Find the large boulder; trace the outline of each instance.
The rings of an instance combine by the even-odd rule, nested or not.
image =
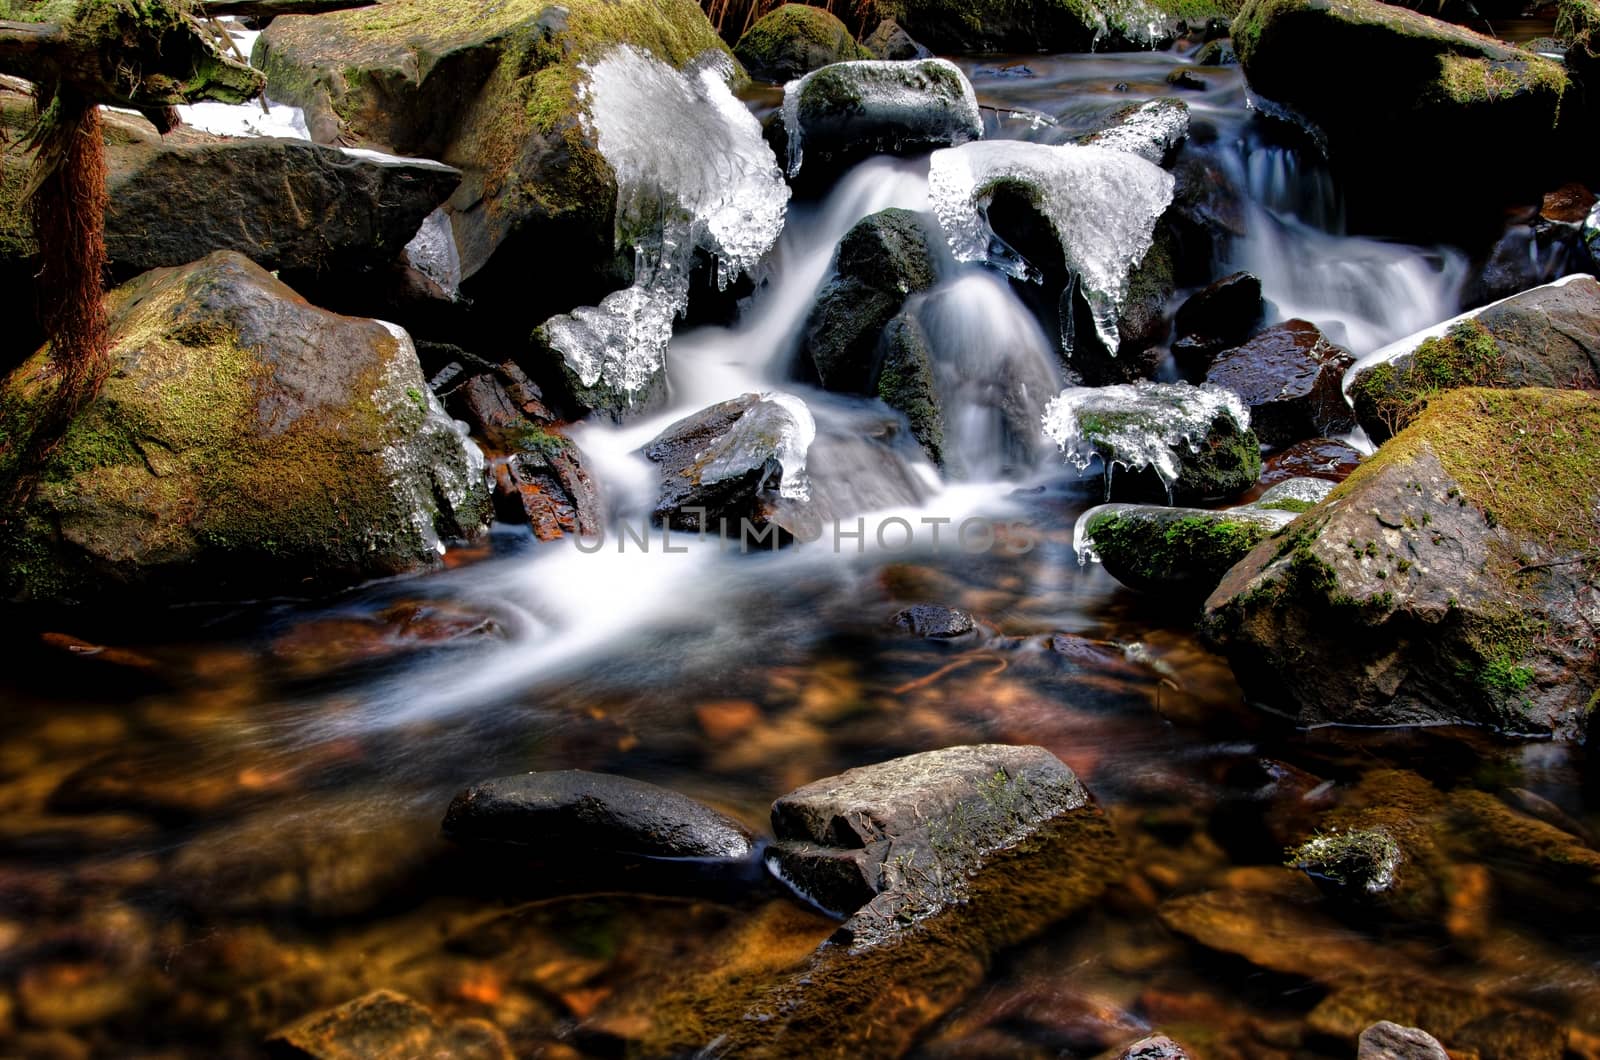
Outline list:
[[[1248,0],[1233,23],[1233,37],[1250,84],[1259,95],[1297,111],[1326,133],[1332,159],[1344,175],[1359,221],[1394,230],[1417,230],[1452,218],[1458,231],[1464,211],[1476,205],[1481,217],[1496,219],[1481,207],[1499,197],[1523,196],[1536,201],[1563,165],[1561,142],[1565,124],[1575,120],[1582,105],[1561,62],[1403,7],[1372,0]],[[1517,145],[1472,181],[1434,181],[1426,195],[1395,196],[1393,172],[1431,172],[1467,144]]]
[[[270,97],[304,107],[311,134],[320,143],[350,143],[440,160],[464,170],[465,178],[447,206],[460,257],[463,294],[477,309],[472,321],[481,342],[526,343],[530,323],[579,305],[591,305],[632,280],[631,233],[619,230],[616,168],[602,153],[590,114],[592,65],[625,45],[681,70],[709,53],[733,68],[731,56],[695,0],[567,0],[560,4],[536,0],[464,5],[445,0],[388,0],[379,7],[275,19],[257,42],[253,61],[267,74]]]
[[[1130,3],[1088,2],[1077,0],[872,0],[871,8],[879,17],[896,19],[911,35],[939,52],[1049,52],[1142,49],[1159,46],[1172,40],[1179,7],[1191,18],[1210,6],[1136,0]],[[1219,4],[1212,14],[1223,13]]]
[[[1268,508],[1242,508],[1219,511],[1146,505],[1111,504],[1094,507],[1080,516],[1077,548],[1091,551],[1113,577],[1128,587],[1198,602],[1213,591],[1228,571],[1258,544],[1292,520],[1292,513]]]
[[[1243,344],[1220,355],[1206,372],[1205,382],[1234,392],[1249,407],[1252,426],[1262,443],[1274,447],[1351,430],[1356,421],[1342,393],[1343,376],[1355,359],[1348,351],[1328,341],[1313,323],[1296,319],[1267,328]]]
[[[1595,589],[1595,553],[1600,541],[1600,398],[1590,391],[1460,389],[1437,395],[1412,425],[1381,448],[1326,500],[1257,548],[1230,573],[1207,601],[1204,628],[1230,660],[1247,693],[1304,721],[1367,724],[1477,723],[1514,733],[1579,739],[1600,675],[1593,637],[1600,615]]]
[[[1250,426],[1249,412],[1234,394],[1212,386],[1142,383],[1100,387],[1068,388],[1050,402],[1044,413],[1044,433],[1059,446],[1068,464],[1081,472],[1096,467],[1105,475],[1107,500],[1148,501],[1182,504],[1237,495],[1255,483],[1262,468],[1258,442]]]
[[[958,66],[945,59],[900,61],[871,60],[833,64],[786,85],[783,118],[789,175],[798,176],[805,165],[808,180],[821,180],[868,155],[881,152],[906,153],[962,144],[983,138],[983,122],[972,86]]]
[[[315,308],[240,254],[219,251],[185,268],[151,271],[109,295],[112,374],[36,470],[30,501],[7,519],[3,543],[5,595],[29,599],[79,600],[121,590],[156,597],[208,597],[317,589],[436,566],[446,538],[475,532],[487,516],[483,458],[430,393],[406,332],[378,321],[344,317]],[[0,480],[14,476],[57,384],[48,350],[41,351],[9,376],[0,397]]]
[[[831,939],[776,976],[751,976],[732,969],[698,977],[663,1001],[643,1055],[684,1055],[714,1041],[731,1056],[828,1056],[847,1040],[856,1055],[884,1059],[905,1055],[920,1033],[982,982],[993,956],[1091,902],[1121,871],[1121,851],[1109,824],[1071,770],[1042,748],[988,745],[946,748],[860,768],[803,787],[775,802],[772,815],[779,842],[769,852],[769,865],[802,894],[849,916]]]
[[[1411,422],[1432,396],[1443,390],[1461,386],[1504,387],[1600,388],[1600,283],[1590,276],[1575,276],[1525,292],[1397,341],[1358,365],[1348,387],[1358,421],[1372,440],[1380,444]]]
[[[444,832],[457,842],[507,844],[534,847],[549,855],[563,856],[575,850],[659,858],[702,858],[740,860],[751,856],[756,848],[748,831],[736,821],[680,793],[629,778],[577,770],[526,773],[477,783],[454,798],[443,821]]]
[[[799,3],[786,3],[763,16],[742,35],[733,51],[753,76],[770,81],[785,82],[830,64],[874,57],[858,43],[846,26],[828,10]]]

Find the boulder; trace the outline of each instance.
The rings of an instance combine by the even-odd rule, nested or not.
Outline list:
[[[187,267],[149,272],[109,295],[111,374],[97,397],[80,411],[37,472],[30,501],[8,518],[3,535],[5,593],[13,598],[71,600],[122,592],[181,599],[317,590],[437,566],[445,538],[473,534],[487,518],[483,457],[429,391],[407,333],[383,322],[344,317],[315,308],[241,254],[219,251]],[[7,378],[0,401],[0,481],[13,477],[55,384],[48,350],[42,350]]]
[[[1042,748],[992,745],[946,748],[852,770],[803,787],[775,802],[772,819],[780,841],[769,852],[769,865],[802,894],[850,916],[829,941],[771,977],[710,973],[663,999],[642,1055],[681,1055],[716,1040],[732,1056],[826,1056],[847,1040],[857,1055],[884,1059],[905,1055],[920,1034],[982,982],[993,956],[1094,900],[1122,872],[1121,851],[1108,823],[1071,770]]]
[[[863,48],[874,58],[881,60],[900,61],[931,58],[934,54],[915,40],[894,19],[884,19],[870,35],[861,42]]]
[[[275,1033],[269,1041],[275,1056],[321,1060],[366,1060],[373,1057],[450,1057],[456,1060],[511,1060],[515,1055],[503,1033],[487,1020],[465,1019],[443,1024],[433,1012],[407,996],[383,988],[334,1008],[312,1014]]]
[[[749,394],[706,408],[671,425],[640,451],[661,469],[661,488],[651,517],[659,525],[698,534],[716,530],[745,542],[767,540],[769,545],[800,535],[807,495],[805,461],[816,427],[803,402],[790,396]]]
[[[1386,231],[1422,231],[1448,220],[1459,230],[1464,216],[1493,219],[1482,204],[1505,198],[1537,199],[1564,165],[1563,137],[1582,109],[1562,63],[1406,8],[1373,0],[1247,0],[1233,23],[1233,39],[1252,90],[1305,116],[1326,134],[1331,157],[1352,197],[1353,223]],[[1390,176],[1397,169],[1423,173],[1466,143],[1516,143],[1518,150],[1468,184],[1438,183],[1427,196],[1395,197]],[[1360,76],[1350,76],[1351,57],[1360,57]]]
[[[833,64],[786,85],[783,115],[789,176],[796,177],[809,162],[808,181],[823,181],[859,159],[875,153],[910,153],[967,143],[984,137],[983,122],[972,86],[957,65],[940,58],[898,62],[871,60]]]
[[[929,234],[930,226],[918,213],[893,208],[869,216],[853,226],[838,246],[835,274],[818,297],[804,328],[801,351],[825,389],[837,392],[874,394],[888,346],[883,340],[886,325],[900,313],[909,296],[933,288],[939,276],[938,242]],[[915,358],[914,335],[901,338],[902,353]]]
[[[1402,339],[1363,360],[1349,379],[1348,388],[1357,418],[1371,439],[1378,445],[1411,422],[1434,394],[1455,387],[1600,387],[1600,283],[1590,276],[1574,276],[1515,296]]]
[[[742,35],[733,51],[753,77],[783,83],[833,63],[874,57],[871,52],[857,43],[848,28],[828,10],[799,3],[786,3],[763,16]]]
[[[1077,549],[1090,551],[1113,577],[1131,588],[1198,602],[1213,591],[1231,567],[1245,557],[1258,543],[1283,527],[1295,516],[1288,512],[1243,507],[1220,511],[1132,504],[1109,504],[1091,508],[1080,517]]]
[[[1178,308],[1174,321],[1174,331],[1178,338],[1173,347],[1173,353],[1183,371],[1193,377],[1202,377],[1215,355],[1225,349],[1244,343],[1261,319],[1264,310],[1259,279],[1247,272],[1236,272],[1215,281],[1190,297]]]
[[[1268,446],[1282,446],[1307,439],[1353,430],[1356,420],[1343,396],[1341,385],[1346,370],[1355,362],[1350,352],[1326,340],[1316,326],[1304,320],[1292,320],[1266,329],[1242,345],[1221,354],[1206,373],[1205,382],[1236,393],[1250,409],[1251,424],[1260,440]]]
[[[505,4],[463,5],[447,0],[390,0],[378,8],[276,17],[257,42],[252,59],[268,75],[268,96],[303,107],[316,142],[353,144],[443,161],[461,169],[465,177],[446,207],[460,259],[462,296],[473,306],[467,321],[478,347],[520,349],[527,343],[530,322],[598,300],[632,281],[633,250],[627,224],[619,227],[617,171],[600,149],[588,91],[594,65],[624,45],[681,70],[710,55],[733,68],[730,53],[695,0],[621,4],[608,0],[514,0]],[[674,101],[669,90],[657,93],[664,106]]]
[[[1461,389],[1438,394],[1414,423],[1361,465],[1339,489],[1233,568],[1206,604],[1205,631],[1228,657],[1248,694],[1311,723],[1375,724],[1474,723],[1517,734],[1580,739],[1587,704],[1600,680],[1600,658],[1591,647],[1597,613],[1593,585],[1600,486],[1600,397],[1578,391]]]
[[[1436,1038],[1419,1028],[1407,1027],[1388,1021],[1380,1021],[1366,1028],[1359,1037],[1357,1060],[1449,1060],[1449,1056]]]
[[[103,116],[107,175],[106,248],[112,268],[124,275],[188,264],[218,249],[239,251],[265,269],[325,275],[370,271],[393,264],[428,214],[453,192],[462,174],[451,167],[423,160],[359,158],[334,148],[288,139],[228,139],[185,127],[162,136],[144,119],[112,110]],[[35,251],[19,198],[33,154],[22,149],[0,153],[0,260],[29,256]],[[34,118],[31,95],[0,86],[0,126],[6,139],[23,142]]]
[[[1068,464],[1082,472],[1097,464],[1106,477],[1107,500],[1153,500],[1178,504],[1236,495],[1254,484],[1262,469],[1259,448],[1246,408],[1233,393],[1207,385],[1139,383],[1093,388],[1069,388],[1052,400],[1045,410],[1044,433],[1060,447]]]
[[[747,859],[755,850],[753,838],[741,824],[695,800],[662,787],[622,777],[575,770],[530,773],[494,779],[474,785],[453,798],[443,821],[444,832],[457,843],[530,845],[556,856],[575,850],[656,858]]]

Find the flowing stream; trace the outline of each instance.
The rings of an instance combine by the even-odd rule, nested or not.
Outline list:
[[[820,201],[797,200],[734,325],[680,330],[667,350],[670,408],[624,426],[589,422],[573,432],[604,492],[612,520],[599,541],[540,544],[507,527],[436,576],[376,584],[315,605],[284,601],[10,631],[50,649],[36,679],[12,669],[1,736],[0,941],[26,1023],[78,1036],[100,1055],[247,1054],[274,1025],[382,985],[405,990],[444,1013],[496,1021],[527,1055],[614,1055],[604,1003],[669,979],[680,960],[704,958],[789,897],[768,880],[719,881],[713,897],[613,898],[627,884],[563,857],[536,873],[467,861],[437,836],[444,805],[467,783],[521,770],[585,768],[661,783],[709,801],[764,831],[769,801],[795,786],[854,765],[961,742],[1041,743],[1076,769],[1125,834],[1135,872],[1127,889],[1006,958],[959,1018],[936,1027],[926,1056],[984,1055],[982,1042],[1022,1042],[1016,1055],[1090,1056],[1158,1022],[1206,1029],[1219,1056],[1346,1056],[1349,1049],[1309,1036],[1273,1047],[1271,1028],[1295,1026],[1312,1002],[1290,977],[1250,976],[1198,957],[1155,919],[1156,898],[1281,863],[1284,821],[1301,822],[1374,769],[1413,768],[1442,788],[1466,781],[1522,796],[1583,827],[1600,828],[1572,751],[1457,732],[1297,732],[1246,706],[1225,665],[1196,642],[1189,613],[1126,591],[1072,553],[1072,523],[1099,496],[1040,434],[1018,438],[1003,395],[1024,393],[1034,415],[1067,382],[1054,347],[1005,277],[981,263],[960,264],[912,305],[935,350],[937,385],[947,407],[949,464],[941,476],[879,403],[824,393],[795,379],[798,337],[844,232],[886,206],[929,210],[929,160],[875,158],[848,172]],[[1236,66],[1206,72],[1207,90],[1184,93],[1195,122],[1186,157],[1207,161],[1241,230],[1213,275],[1246,268],[1261,278],[1275,317],[1307,317],[1359,356],[1457,313],[1468,264],[1459,251],[1345,234],[1335,187],[1305,138],[1253,110]],[[654,471],[635,451],[679,417],[750,391],[800,399],[816,427],[804,461],[809,488],[845,519],[817,542],[751,555],[725,541],[643,530],[654,496]],[[1160,53],[965,60],[993,137],[1063,144],[1127,102],[1171,93],[1165,78],[1182,57]],[[1449,970],[1463,984],[1492,985],[1600,1035],[1594,937],[1564,937],[1539,914],[1504,905],[1477,959]],[[969,608],[985,625],[961,647],[909,639],[890,625],[898,609],[922,601]],[[517,908],[524,933],[513,946],[496,935],[491,918]],[[819,917],[789,931],[828,932]]]

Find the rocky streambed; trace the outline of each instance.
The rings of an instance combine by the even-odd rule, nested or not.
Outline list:
[[[132,112],[105,117],[108,378],[54,436],[60,365],[29,311],[0,340],[0,478],[16,501],[0,523],[0,631],[13,649],[0,681],[0,1056],[598,1057],[1580,1058],[1600,1055],[1600,811],[1592,755],[1600,616],[1600,320],[1587,6],[1426,13],[1364,0],[1250,0],[1245,6],[880,3],[840,10],[663,1],[488,5],[388,0],[364,8],[230,23],[273,105],[178,112],[190,125],[164,135]],[[25,206],[33,83],[1,81],[0,276],[31,305],[42,258]],[[1400,190],[1394,174],[1489,138],[1476,178]],[[10,39],[89,24],[89,2],[3,9]]]

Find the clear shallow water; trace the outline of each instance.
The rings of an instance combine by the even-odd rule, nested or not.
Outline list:
[[[1208,1057],[1347,1056],[1354,1050],[1309,1015],[1335,986],[1313,955],[1334,945],[1350,969],[1514,1000],[1552,1017],[1579,1048],[1600,1032],[1593,914],[1562,912],[1594,891],[1534,871],[1491,845],[1451,853],[1452,864],[1493,867],[1496,902],[1464,911],[1478,920],[1473,950],[1435,924],[1361,922],[1280,867],[1284,848],[1386,767],[1413,770],[1442,789],[1481,789],[1572,834],[1600,831],[1600,807],[1577,752],[1463,732],[1295,731],[1246,706],[1227,669],[1187,632],[1192,615],[1127,591],[1071,555],[1071,525],[1097,491],[1069,480],[1051,456],[1007,466],[991,456],[996,426],[961,352],[1002,363],[1052,370],[1008,290],[976,270],[954,275],[923,307],[949,341],[958,440],[955,482],[941,485],[908,445],[865,435],[877,412],[789,381],[795,334],[828,270],[832,246],[856,219],[886,206],[924,207],[926,161],[874,161],[847,176],[825,203],[799,203],[738,326],[680,334],[668,355],[675,407],[648,423],[576,433],[621,520],[647,509],[653,485],[632,451],[680,414],[754,388],[804,397],[818,422],[812,483],[875,511],[855,537],[762,556],[683,539],[588,553],[505,529],[438,575],[371,586],[331,601],[13,623],[0,743],[0,1054],[249,1055],[282,1023],[382,986],[416,997],[444,1019],[484,1018],[503,1029],[520,1056],[617,1055],[664,986],[691,968],[805,951],[832,928],[762,878],[659,876],[556,849],[541,862],[489,860],[446,845],[437,826],[451,795],[474,780],[530,769],[586,768],[653,781],[707,800],[763,831],[771,799],[809,780],[898,754],[968,742],[1039,743],[1071,764],[1110,813],[1128,850],[1129,875],[1095,907],[1004,958],[981,989],[930,1034],[923,1055],[1091,1056],[1155,1026],[1186,1036]],[[1253,267],[1279,309],[1337,329],[1358,355],[1454,313],[1464,265],[1457,253],[1341,235],[1335,188],[1249,115],[1236,69],[1188,99],[1205,131],[1193,143],[1231,181],[1247,232],[1215,268]],[[1165,91],[1174,56],[1028,57],[1029,78],[996,59],[967,62],[983,104],[1045,112],[1059,124],[1009,123],[993,130],[1056,142],[1089,128],[1097,113]],[[1257,964],[1192,943],[1162,920],[1163,902],[1206,891],[1246,897],[1260,924],[1237,934]],[[919,528],[935,517],[1021,524],[1010,549],[899,548],[894,514]],[[890,626],[898,608],[923,601],[968,608],[986,625],[959,645],[912,641]]]

